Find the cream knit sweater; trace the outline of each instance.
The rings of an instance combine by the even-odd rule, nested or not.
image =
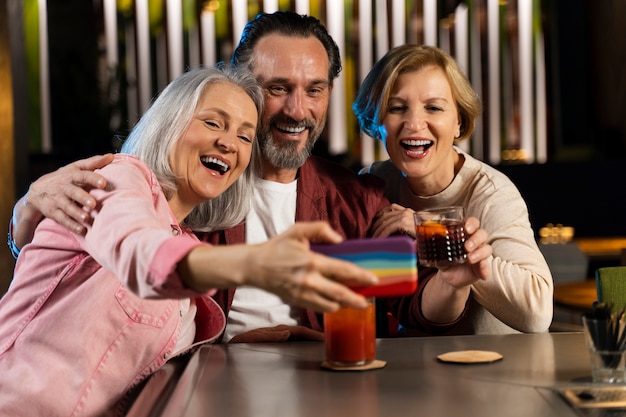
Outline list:
[[[418,210],[427,208],[460,205],[466,208],[466,216],[474,216],[480,220],[481,227],[487,231],[493,249],[491,277],[485,281],[479,281],[472,286],[467,315],[446,334],[492,334],[522,332],[544,332],[548,330],[553,317],[553,282],[550,270],[537,245],[529,219],[527,206],[515,185],[502,173],[490,166],[455,148],[465,159],[463,166],[450,185],[438,194],[426,197],[415,196],[409,188],[403,175],[389,160],[375,163],[362,170],[383,178],[386,182],[386,195],[391,202]]]

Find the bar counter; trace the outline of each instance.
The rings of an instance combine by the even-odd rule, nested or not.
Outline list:
[[[377,339],[377,359],[388,362],[384,368],[366,371],[332,371],[320,368],[324,357],[323,342],[307,342],[260,344],[205,345],[194,353],[178,370],[166,367],[153,376],[143,389],[128,416],[227,417],[350,417],[443,416],[486,417],[495,416],[520,417],[581,416],[581,410],[572,408],[558,393],[556,389],[573,386],[591,386],[589,354],[582,333],[560,333]],[[436,357],[448,351],[483,350],[499,352],[503,357],[500,361],[482,364],[454,364],[440,362]]]
[[[626,237],[590,237],[586,238],[575,238],[574,241],[579,247],[581,251],[591,258],[612,259],[619,260],[622,254],[622,250],[626,249]]]

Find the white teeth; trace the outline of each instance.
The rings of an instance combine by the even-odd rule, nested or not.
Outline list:
[[[300,133],[302,132],[307,128],[298,126],[283,125],[277,124],[276,127],[281,130],[286,131],[290,133]]]
[[[224,173],[228,171],[230,167],[224,162],[214,157],[201,157],[201,162],[204,164],[215,164],[221,167],[222,172]]]
[[[405,140],[401,142],[409,146],[426,146],[431,144],[432,142],[428,140]]]

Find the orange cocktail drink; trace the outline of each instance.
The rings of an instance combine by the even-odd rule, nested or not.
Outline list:
[[[364,365],[374,360],[376,353],[376,341],[375,306],[374,299],[370,298],[368,306],[364,309],[360,309],[349,307],[345,307],[336,312],[324,314],[325,344],[326,360],[335,366],[353,366]]]

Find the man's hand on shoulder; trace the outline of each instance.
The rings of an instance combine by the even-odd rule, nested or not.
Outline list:
[[[21,248],[31,241],[36,227],[40,220],[44,217],[50,218],[72,231],[79,234],[86,233],[85,225],[89,224],[91,220],[89,212],[96,204],[95,199],[89,194],[89,190],[95,188],[104,188],[106,184],[106,179],[93,171],[107,165],[113,161],[113,154],[105,154],[79,160],[60,168],[55,171],[44,175],[31,184],[26,195],[20,199],[14,208],[12,222],[12,228],[13,238],[17,247]]]

